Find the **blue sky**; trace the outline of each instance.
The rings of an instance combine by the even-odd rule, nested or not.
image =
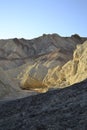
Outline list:
[[[57,33],[62,36],[69,36],[75,33],[77,33],[81,36],[86,36],[87,38],[87,0],[0,0],[0,39],[7,38],[14,38],[14,37],[31,39],[32,38],[37,37],[45,33],[47,34],[52,33]]]

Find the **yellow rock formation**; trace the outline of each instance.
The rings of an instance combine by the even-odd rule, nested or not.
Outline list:
[[[78,45],[76,50],[74,52],[73,56],[73,60],[71,60],[64,65],[65,66],[60,67],[56,67],[52,69],[49,70],[48,73],[44,79],[44,81],[43,81],[47,86],[52,87],[56,86],[57,87],[65,87],[65,86],[73,84],[81,81],[87,78],[87,41],[85,42],[81,45]]]
[[[43,79],[47,73],[47,68],[41,64],[37,65],[39,64],[34,64],[34,65],[27,67],[27,70],[26,68],[25,73],[24,71],[22,75],[21,73],[21,79],[20,77],[21,82],[20,80],[21,88],[23,89],[27,89],[34,90],[40,92],[46,92],[48,89],[46,85],[42,82],[43,80]]]

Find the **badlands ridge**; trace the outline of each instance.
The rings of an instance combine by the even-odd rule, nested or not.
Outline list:
[[[80,37],[80,36],[76,34],[71,36],[72,37],[62,37],[57,34],[43,34],[43,36],[30,40],[26,40],[22,38],[20,39],[15,38],[13,39],[0,40],[0,98],[1,100],[6,99],[13,99],[23,97],[28,95],[37,94],[38,92],[42,93],[54,88],[63,88],[69,86],[73,84],[81,81],[87,78],[87,38],[83,37]]]

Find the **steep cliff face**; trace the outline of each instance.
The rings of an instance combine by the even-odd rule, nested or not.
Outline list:
[[[85,42],[81,45],[78,45],[76,50],[74,52],[73,56],[73,60],[68,61],[66,64],[61,67],[56,67],[52,69],[49,69],[48,73],[45,78],[44,81],[45,84],[46,82],[46,85],[50,87],[51,86],[64,87],[68,85],[75,84],[73,83],[79,82],[87,78],[87,41]]]

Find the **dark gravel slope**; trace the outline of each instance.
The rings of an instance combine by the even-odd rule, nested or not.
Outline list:
[[[86,80],[82,82],[60,90],[53,90],[46,93],[33,96],[21,99],[13,100],[15,101],[10,101],[0,102],[0,130],[87,130],[87,80]]]

